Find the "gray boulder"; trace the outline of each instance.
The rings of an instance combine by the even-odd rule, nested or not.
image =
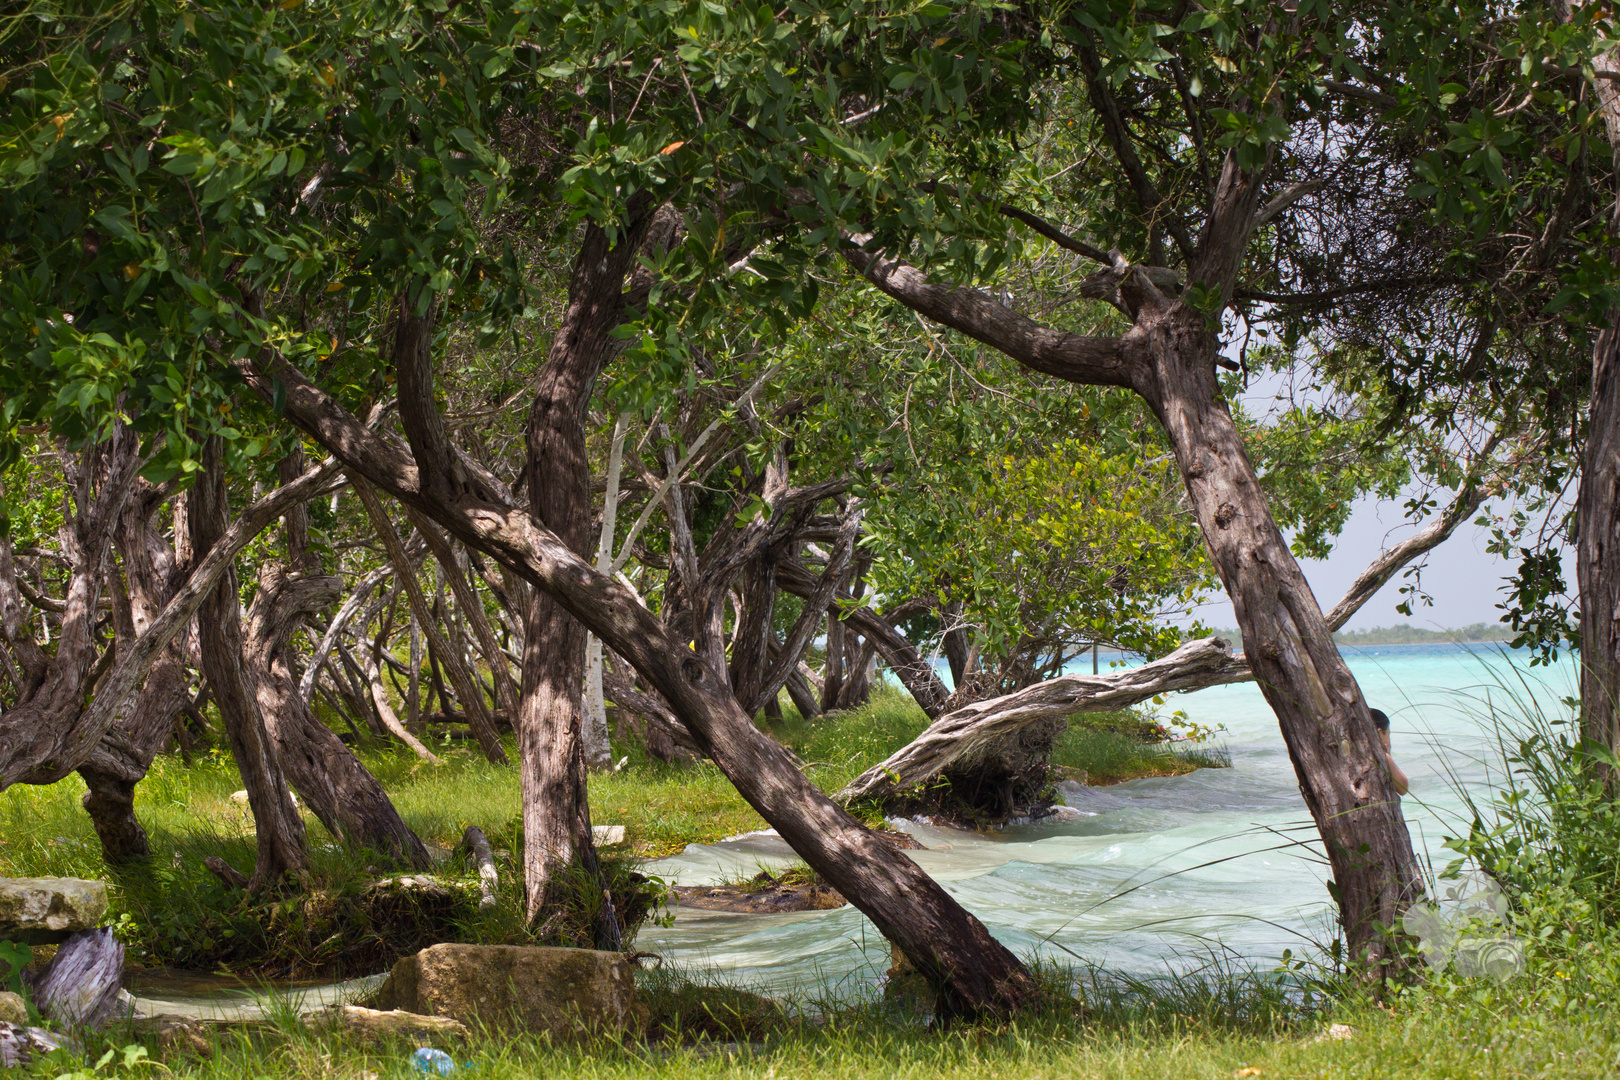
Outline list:
[[[94,928],[106,911],[108,901],[105,882],[71,878],[0,878],[0,938],[30,944],[61,943],[74,933]]]
[[[398,1009],[429,1016],[450,1017],[470,1026],[481,1024],[510,1031],[545,1032],[563,1039],[642,1028],[648,1013],[637,997],[632,966],[623,954],[581,949],[459,944],[438,944],[397,962],[373,1003],[378,1010]]]

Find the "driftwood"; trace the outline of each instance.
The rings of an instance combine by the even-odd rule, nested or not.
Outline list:
[[[34,1003],[41,1016],[66,1029],[99,1028],[113,1017],[117,1008],[125,950],[109,928],[75,933],[60,946],[47,969],[32,985]]]
[[[882,797],[916,787],[962,759],[969,758],[992,743],[1041,721],[1082,712],[1124,708],[1164,693],[1247,681],[1255,677],[1245,657],[1232,657],[1228,644],[1218,639],[1207,639],[1186,644],[1160,661],[1108,675],[1062,676],[1001,697],[979,701],[938,717],[918,738],[854,780],[836,796],[841,801]],[[1404,566],[1437,547],[1500,486],[1479,476],[1496,444],[1493,439],[1479,455],[1479,463],[1450,505],[1423,529],[1376,557],[1325,619],[1330,632],[1337,631]]]
[[[63,1041],[48,1031],[37,1027],[17,1025],[0,1021],[0,1068],[18,1067],[26,1064],[35,1058],[63,1046]]]
[[[1106,676],[1076,675],[1058,677],[1005,696],[960,707],[934,721],[922,735],[883,762],[859,776],[836,796],[841,802],[876,797],[910,789],[936,775],[950,765],[1035,722],[1078,712],[1120,709],[1165,693],[1252,679],[1247,663],[1232,655],[1228,641],[1212,637],[1188,643],[1161,660]]]
[[[479,904],[480,911],[494,908],[497,903],[496,890],[498,883],[498,876],[488,841],[482,830],[476,826],[469,826],[465,831],[463,843],[478,867],[481,896]]]

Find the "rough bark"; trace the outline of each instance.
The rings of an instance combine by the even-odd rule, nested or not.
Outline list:
[[[612,333],[625,318],[624,286],[657,211],[648,196],[635,197],[616,239],[598,225],[587,225],[571,272],[567,306],[540,372],[526,427],[529,503],[536,520],[578,557],[590,553],[592,506],[585,423],[592,388],[616,347]],[[527,914],[531,921],[544,918],[565,902],[560,887],[564,869],[576,862],[603,886],[590,822],[583,737],[586,627],[546,590],[533,591],[525,618],[521,700],[517,718],[524,825],[524,861]],[[600,947],[618,948],[621,930],[609,899],[593,931]]]
[[[198,608],[198,636],[202,665],[221,715],[255,821],[257,849],[255,868],[249,884],[250,894],[278,885],[286,875],[306,876],[307,868],[305,831],[259,707],[256,688],[243,665],[244,641],[236,571],[233,564],[219,573],[217,583]],[[188,518],[192,548],[198,557],[206,557],[225,535],[229,513],[221,444],[216,436],[205,444],[202,471],[191,490]]]
[[[95,728],[86,723],[85,700],[102,672],[97,666],[110,658],[98,649],[94,631],[103,596],[116,526],[133,485],[138,458],[135,435],[120,425],[107,443],[91,447],[74,460],[62,455],[72,491],[71,514],[58,531],[58,546],[70,569],[54,653],[45,652],[26,623],[26,611],[8,537],[0,537],[0,630],[18,667],[19,693],[14,706],[0,715],[0,790],[19,780],[37,783],[52,783],[81,764],[115,718],[110,707]]]
[[[291,783],[331,835],[343,842],[367,845],[419,870],[431,864],[425,846],[401,818],[379,782],[339,737],[316,718],[299,689],[291,655],[291,637],[309,614],[325,609],[341,597],[342,579],[318,574],[290,574],[274,563],[261,568],[259,586],[248,613],[243,661],[255,685],[256,699],[279,760]]]
[[[1620,753],[1620,307],[1609,311],[1609,325],[1600,331],[1594,343],[1592,385],[1576,510],[1579,532],[1576,548],[1580,600],[1582,724],[1584,738],[1614,754]],[[1620,146],[1620,67],[1620,48],[1594,59],[1594,91],[1600,105],[1611,146]],[[1609,223],[1611,235],[1620,235],[1620,193],[1617,189]],[[1606,765],[1601,767],[1611,788],[1620,790],[1620,777]]]
[[[1213,638],[1188,643],[1170,655],[1146,666],[1103,675],[1061,676],[1006,695],[977,701],[938,717],[918,738],[850,783],[837,797],[841,799],[883,798],[924,783],[999,738],[1013,735],[1024,727],[1083,712],[1125,708],[1163,693],[1184,692],[1250,680],[1255,676],[1244,656],[1218,660],[1210,655],[1225,648]],[[1452,503],[1429,526],[1376,557],[1336,605],[1327,620],[1330,632],[1341,628],[1380,587],[1404,567],[1448,538],[1458,525],[1468,520],[1489,491],[1480,477],[1482,461]]]
[[[841,586],[845,585],[864,514],[857,500],[851,500],[844,521],[819,580],[806,599],[802,611],[789,631],[778,655],[764,674],[755,697],[743,703],[751,714],[761,708],[766,697],[774,699],[810,643],[822,619],[823,612],[827,612],[829,635],[829,669],[832,661],[832,632],[840,618],[835,598]],[[823,712],[827,707],[827,698],[833,685],[829,676],[823,692]]]
[[[1577,573],[1580,595],[1582,733],[1585,739],[1613,754],[1620,754],[1620,329],[1613,325],[1601,331],[1594,349],[1593,389],[1577,504],[1578,522]],[[1606,765],[1601,767],[1611,787],[1617,787],[1614,770]],[[1620,310],[1613,314],[1620,325]]]
[[[1232,656],[1228,642],[1212,638],[1190,642],[1163,659],[1107,676],[1077,675],[1060,676],[1005,696],[976,702],[942,716],[904,748],[850,782],[837,796],[840,800],[879,798],[909,789],[928,780],[959,761],[1033,723],[1082,712],[1125,708],[1165,693],[1247,680],[1250,676],[1247,664]]]
[[[130,649],[121,651],[86,708],[83,703],[84,689],[67,706],[47,710],[15,708],[0,716],[0,790],[14,782],[46,784],[55,782],[87,761],[118,716],[118,710],[141,683],[170,641],[187,626],[222,576],[234,567],[235,556],[290,506],[319,494],[330,482],[336,466],[329,462],[307,472],[297,481],[269,493],[246,509],[223,533],[210,551],[194,553],[195,564],[184,583]],[[68,599],[76,604],[87,591],[69,588]],[[28,638],[20,650],[22,656],[39,646]],[[0,593],[4,592],[5,567],[0,565]],[[9,548],[0,540],[0,557],[9,556]],[[90,684],[88,673],[79,676],[81,683]],[[41,720],[42,710],[55,719]],[[64,656],[59,642],[56,657]]]
[[[79,772],[87,787],[82,803],[100,840],[104,861],[111,865],[137,861],[150,856],[149,840],[134,811],[134,787],[146,776],[156,755],[172,741],[176,717],[190,702],[192,656],[186,631],[180,632],[161,650],[145,679],[141,691],[119,714]],[[119,518],[113,541],[122,561],[128,597],[116,606],[127,610],[127,620],[118,620],[118,647],[127,653],[152,626],[174,594],[182,574],[173,548],[154,525],[154,517],[165,501],[167,492],[139,479]],[[176,514],[183,523],[183,494]]]
[[[730,672],[734,692],[746,711],[757,703],[762,709],[767,702],[775,700],[780,686],[766,689],[765,678],[771,662],[770,650],[776,591],[774,558],[767,555],[749,564],[743,573],[739,595],[742,605],[732,637]]]
[[[271,373],[286,390],[281,396],[288,418],[371,482],[432,516],[462,541],[489,554],[558,602],[633,666],[662,695],[697,742],[745,798],[803,859],[870,919],[941,990],[938,1007],[941,1013],[1007,1015],[1042,998],[1041,990],[1016,958],[917,865],[856,821],[806,779],[785,749],[759,731],[737,705],[727,680],[689,650],[620,583],[600,573],[527,512],[509,503],[496,488],[466,470],[425,483],[414,454],[368,432],[354,417],[285,363],[248,361],[239,366],[261,397],[277,396]]]

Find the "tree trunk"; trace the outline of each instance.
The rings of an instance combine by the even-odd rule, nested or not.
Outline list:
[[[261,567],[259,587],[248,613],[243,662],[256,686],[256,698],[280,762],[294,788],[335,838],[346,842],[367,845],[419,870],[430,866],[427,850],[415,833],[406,826],[380,784],[339,737],[316,718],[303,697],[290,658],[290,638],[309,613],[328,607],[342,596],[342,581],[338,577],[289,574],[274,563]]]
[[[845,620],[848,625],[873,643],[876,650],[930,719],[937,718],[950,695],[931,665],[901,633],[870,608],[861,607],[849,612]],[[791,560],[783,560],[778,564],[777,580],[783,589],[802,598],[812,597],[817,577],[800,564]]]
[[[586,654],[586,682],[584,694],[585,713],[583,730],[584,750],[587,766],[593,770],[612,767],[612,757],[606,714],[604,688],[604,652],[600,639],[588,634]],[[607,465],[603,511],[595,562],[598,571],[609,574],[613,570],[624,443],[631,414],[625,413],[616,418]]]
[[[593,386],[615,348],[612,332],[624,318],[624,283],[657,209],[644,194],[636,198],[616,241],[597,225],[587,225],[571,275],[568,304],[540,372],[526,428],[530,507],[536,518],[576,555],[587,556],[591,538],[591,478],[584,423]],[[591,828],[582,730],[586,628],[547,592],[533,591],[524,625],[522,699],[517,720],[523,805],[525,887],[529,920],[545,919],[564,902],[559,873],[576,861],[608,893],[600,872]],[[593,931],[599,947],[620,947],[620,929],[610,899]]]
[[[742,608],[733,633],[730,670],[734,693],[746,710],[757,702],[762,706],[777,699],[776,688],[767,688],[764,684],[770,662],[770,649],[776,592],[774,554],[768,553],[749,564],[743,572],[740,592]]]
[[[142,684],[141,693],[128,703],[79,772],[88,787],[82,801],[101,842],[104,861],[111,865],[137,861],[150,856],[149,840],[134,811],[134,786],[145,777],[156,755],[171,741],[177,716],[190,701],[191,658],[187,632],[181,631],[164,647]],[[115,602],[115,609],[128,608],[118,629],[119,649],[129,652],[140,635],[147,632],[175,593],[179,576],[175,550],[152,523],[164,500],[159,490],[139,479],[118,521],[113,543],[122,557],[128,597]],[[185,518],[183,493],[176,502],[176,517],[182,528]]]
[[[257,859],[248,892],[256,893],[279,884],[286,875],[306,876],[307,864],[305,831],[262,717],[254,687],[243,665],[244,647],[236,571],[233,567],[226,569],[198,609],[198,633],[202,665],[222,717],[256,824]],[[195,558],[204,558],[224,533],[229,513],[221,443],[216,436],[204,445],[203,468],[189,494],[188,521]]]
[[[1321,610],[1273,517],[1217,384],[1214,361],[1218,344],[1197,309],[1178,303],[1137,316],[1151,377],[1141,389],[1168,434],[1209,551],[1233,603],[1247,657],[1264,696],[1276,715],[1305,799],[1326,846],[1350,956],[1375,970],[1391,960],[1383,933],[1422,889],[1410,839],[1366,701],[1335,645]]]
[[[1045,996],[1018,960],[915,863],[853,819],[808,780],[785,749],[758,730],[738,706],[725,673],[715,671],[641,604],[628,588],[596,570],[531,513],[517,507],[462,465],[442,433],[442,418],[433,413],[432,382],[425,373],[399,378],[403,419],[413,409],[425,414],[406,426],[412,444],[409,453],[381,439],[289,365],[277,359],[254,358],[237,364],[259,395],[282,401],[286,416],[366,478],[434,517],[460,539],[496,558],[552,597],[640,672],[667,701],[693,737],[744,797],[807,863],[873,921],[879,932],[898,944],[922,974],[941,989],[936,1010],[945,1016],[983,1014],[1006,1016]]]
[[[821,709],[825,712],[838,708],[838,701],[844,678],[844,660],[845,626],[837,606],[835,593],[832,605],[821,605],[827,611],[825,661],[823,667],[823,686]]]
[[[1587,434],[1577,501],[1577,578],[1580,592],[1581,670],[1581,703],[1584,738],[1613,754],[1620,753],[1620,308],[1610,309],[1609,326],[1600,331],[1594,345],[1592,382]],[[1600,104],[1611,146],[1620,148],[1620,50],[1611,50],[1594,60],[1594,92]],[[1617,188],[1610,223],[1610,235],[1620,235],[1620,192]],[[1608,765],[1599,765],[1611,789],[1620,794],[1620,777]]]
[[[1582,733],[1585,739],[1614,755],[1620,753],[1620,331],[1613,325],[1601,331],[1594,349],[1593,389],[1577,504],[1578,527],[1577,572],[1580,596]],[[1611,788],[1620,789],[1614,770],[1606,764],[1599,766]],[[1620,321],[1620,309],[1611,316]]]

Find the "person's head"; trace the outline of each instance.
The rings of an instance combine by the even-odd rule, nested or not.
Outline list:
[[[1387,751],[1390,746],[1390,721],[1387,715],[1381,710],[1373,708],[1370,712],[1384,747]]]

